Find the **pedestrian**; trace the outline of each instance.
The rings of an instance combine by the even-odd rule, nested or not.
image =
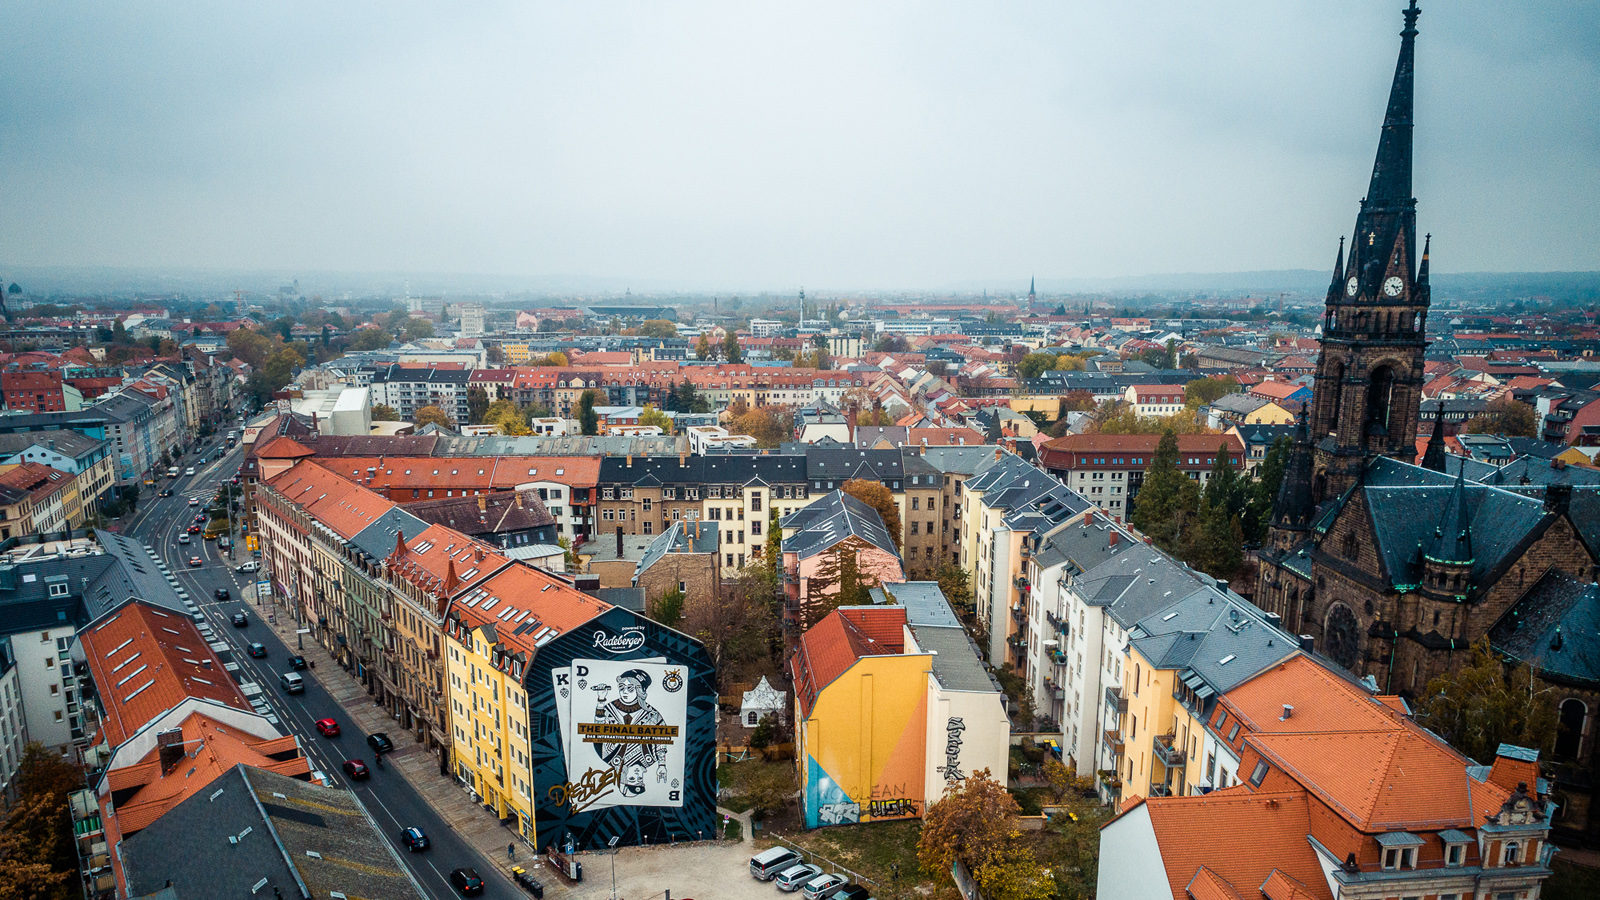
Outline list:
[[[514,854],[515,848],[514,843],[508,843],[507,851],[508,855],[508,859],[514,859]]]

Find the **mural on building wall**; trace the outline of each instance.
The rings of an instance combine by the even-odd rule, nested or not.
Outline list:
[[[960,767],[960,756],[963,743],[962,736],[966,729],[963,717],[950,716],[946,723],[945,765],[938,767],[938,771],[948,785],[961,781],[965,778]]]
[[[710,661],[699,642],[617,607],[541,647],[536,660],[551,672],[545,690],[530,686],[530,721],[538,845],[583,850],[603,848],[613,836],[624,846],[698,839],[715,835],[715,689]]]
[[[923,813],[927,714],[926,696],[915,678],[879,678],[873,683],[869,734],[860,734],[862,718],[859,694],[845,690],[824,692],[812,712],[812,719],[822,722],[822,741],[807,747],[805,773],[806,827],[917,817]],[[863,744],[871,750],[863,754]],[[835,689],[846,685],[835,682]]]

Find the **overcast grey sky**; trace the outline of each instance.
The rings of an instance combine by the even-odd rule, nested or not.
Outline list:
[[[463,272],[632,278],[689,287],[929,287],[984,280],[1327,267],[1365,189],[1399,40],[1401,0],[934,3],[851,2],[305,3],[138,2],[97,4],[6,2],[0,65],[0,265],[86,265]],[[1418,49],[1417,193],[1421,228],[1434,232],[1437,271],[1600,269],[1600,3],[1424,2]]]

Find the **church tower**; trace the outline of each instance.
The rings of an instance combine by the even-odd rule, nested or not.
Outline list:
[[[1419,258],[1416,245],[1415,199],[1412,195],[1412,153],[1414,48],[1419,10],[1414,0],[1404,12],[1402,41],[1372,175],[1348,249],[1342,239],[1326,300],[1322,345],[1316,368],[1309,434],[1313,459],[1312,493],[1316,504],[1355,485],[1366,459],[1378,454],[1413,461],[1423,379],[1426,316],[1430,302],[1426,242]]]

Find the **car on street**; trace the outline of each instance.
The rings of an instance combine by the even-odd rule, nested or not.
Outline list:
[[[307,664],[305,658],[301,655],[297,654],[289,657],[289,662],[292,669],[301,670],[307,668]]]
[[[204,524],[207,520],[208,517],[203,513],[197,514],[193,520],[193,524]]]
[[[400,832],[400,840],[407,850],[413,852],[418,852],[428,849],[430,841],[426,834],[419,828],[413,826],[405,828]]]
[[[380,754],[391,752],[393,749],[393,743],[387,734],[382,732],[376,732],[368,735],[366,739],[369,746],[375,753]]]
[[[251,642],[248,646],[247,651],[249,656],[253,658],[266,658],[267,652],[265,646],[259,642]]]
[[[190,544],[192,540],[191,534],[185,533],[178,535],[176,543],[183,544]]]
[[[782,892],[794,892],[812,879],[821,874],[820,867],[806,863],[802,863],[790,867],[779,873],[774,879],[775,886]]]
[[[484,881],[472,867],[453,869],[449,875],[449,881],[462,896],[472,896],[481,895],[484,891]]]
[[[191,567],[199,567],[203,565],[203,559],[199,556],[193,556],[188,559],[188,565]]]
[[[174,491],[170,488],[163,488],[158,493],[158,497],[162,498],[166,498],[174,496]]]
[[[365,762],[359,759],[346,760],[342,764],[342,768],[347,777],[353,780],[364,780],[370,777],[370,771]]]
[[[259,570],[259,566],[258,562],[254,560],[250,560],[239,566],[237,571],[242,574],[247,573],[253,573]]]
[[[214,593],[215,600],[225,602],[230,600],[231,596],[229,589],[225,588],[217,588]]]
[[[315,726],[318,732],[325,737],[336,737],[340,735],[340,727],[337,721],[332,718],[324,718],[316,721]]]
[[[846,878],[837,874],[825,874],[816,876],[802,886],[801,893],[804,900],[816,900],[833,891],[847,882]]]
[[[245,612],[237,612],[231,615],[231,621],[234,626],[242,628],[248,626],[250,620]],[[227,598],[218,596],[219,600]]]
[[[198,534],[202,532],[202,527],[197,524],[190,524],[186,529],[187,534]]]
[[[184,476],[192,476],[196,474],[195,467],[191,466],[185,468]]]
[[[192,507],[197,507],[200,505],[200,501],[198,497],[191,497],[188,501],[188,505]]]

